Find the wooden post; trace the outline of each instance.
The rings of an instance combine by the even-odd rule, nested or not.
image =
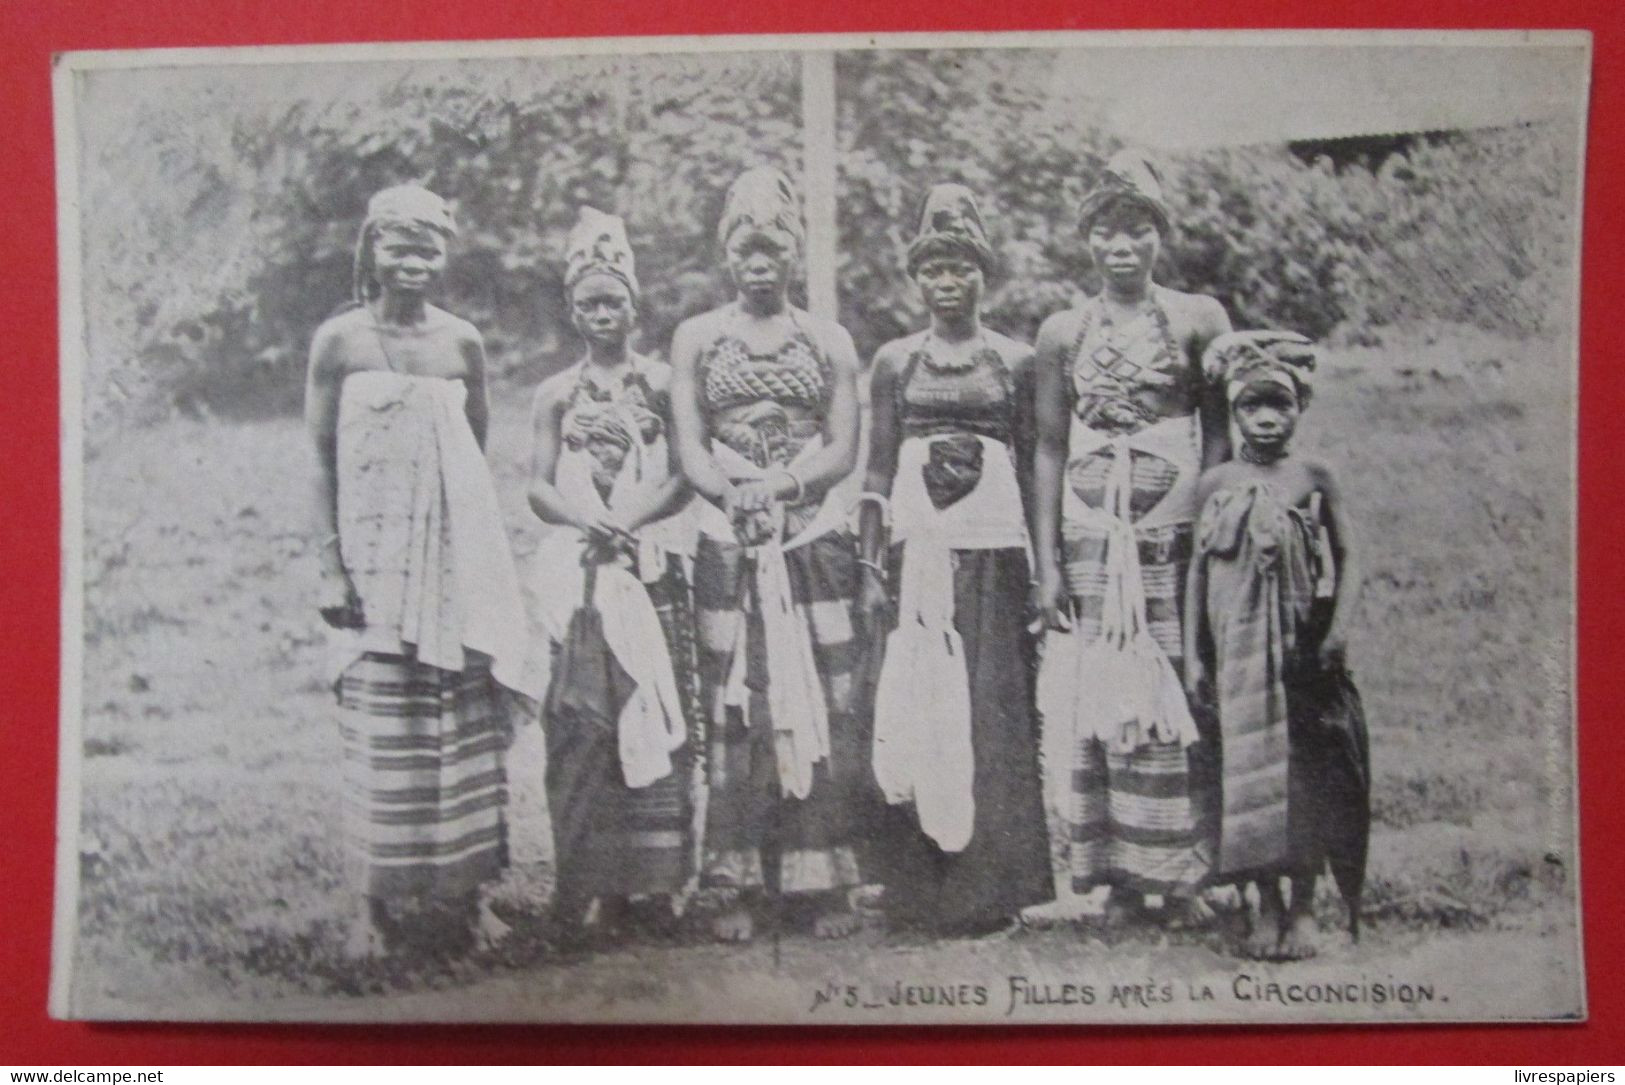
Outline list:
[[[836,129],[835,53],[829,50],[802,52],[802,111],[803,115],[805,214],[807,234],[806,270],[809,313],[833,321],[839,320],[837,281],[838,224],[837,193],[838,163]],[[828,498],[843,510],[852,507],[863,487],[869,447],[869,380],[865,369],[857,378],[860,414],[857,468],[832,488]]]
[[[836,278],[837,256],[837,156],[835,86],[835,53],[830,50],[808,50],[801,53],[802,67],[801,95],[804,142],[803,157],[804,210],[807,234],[806,271],[809,312],[832,321],[838,318]]]

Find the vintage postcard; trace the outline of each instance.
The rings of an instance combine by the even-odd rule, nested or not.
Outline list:
[[[1574,756],[1574,556],[1579,217],[1591,45],[1586,33],[1201,33],[631,39],[66,54],[57,60],[65,561],[60,825],[52,1013],[90,1019],[961,1024],[1376,1023],[1584,1019]]]

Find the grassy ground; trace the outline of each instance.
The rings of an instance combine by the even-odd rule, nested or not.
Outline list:
[[[80,1011],[115,1016],[345,1016],[384,1011],[415,1017],[718,1013],[715,990],[766,975],[790,979],[743,1009],[770,1018],[806,1013],[817,984],[1042,972],[1118,977],[1236,976],[1223,930],[1106,934],[1086,922],[1029,927],[987,942],[922,944],[870,927],[844,946],[816,945],[797,935],[724,950],[685,936],[586,958],[552,958],[537,927],[548,879],[545,863],[520,867],[502,889],[517,934],[501,953],[357,966],[343,960],[336,751],[326,647],[313,611],[315,568],[306,516],[308,459],[301,427],[292,420],[240,425],[179,421],[102,440],[86,471],[86,593],[80,925],[74,994]],[[1369,576],[1353,658],[1373,729],[1375,827],[1363,944],[1333,940],[1319,968],[1378,976],[1423,968],[1459,993],[1433,1012],[1513,1014],[1575,1005],[1569,771],[1571,409],[1564,348],[1454,333],[1410,349],[1350,350],[1330,356],[1303,428],[1303,444],[1338,463],[1367,551]],[[522,505],[528,390],[496,403],[491,455],[520,559],[534,550],[539,530]],[[1488,964],[1527,973],[1516,991],[1469,980]],[[520,852],[545,857],[545,824],[522,817]],[[535,778],[535,756],[518,750],[515,775]]]

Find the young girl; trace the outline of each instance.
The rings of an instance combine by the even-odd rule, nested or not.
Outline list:
[[[1053,899],[1033,684],[1033,643],[1019,602],[1030,580],[1029,539],[1020,478],[1031,440],[1032,349],[981,325],[983,281],[995,262],[976,201],[962,185],[942,184],[929,192],[907,263],[931,313],[928,329],[882,345],[873,364],[873,430],[861,518],[861,597],[865,631],[886,644],[875,703],[874,774],[887,801],[872,824],[871,842],[890,920],[949,933],[976,935],[1003,927],[1023,908]]]
[[[1215,340],[1204,356],[1204,373],[1221,388],[1230,407],[1237,456],[1204,472],[1198,484],[1199,517],[1195,560],[1186,586],[1186,685],[1193,702],[1217,709],[1222,797],[1214,878],[1239,883],[1256,879],[1260,902],[1244,949],[1249,956],[1299,959],[1314,954],[1313,888],[1333,832],[1323,799],[1339,769],[1324,731],[1327,679],[1345,682],[1347,632],[1361,578],[1342,495],[1332,468],[1316,459],[1292,455],[1291,444],[1301,411],[1307,405],[1316,353],[1306,338],[1286,331],[1233,332]],[[1290,908],[1282,899],[1281,879],[1291,880]]]
[[[488,942],[506,930],[477,894],[506,864],[504,753],[513,701],[498,686],[536,697],[540,692],[527,656],[526,621],[492,476],[482,453],[487,417],[482,337],[470,324],[427,302],[456,229],[446,202],[420,186],[404,185],[378,192],[369,203],[355,258],[355,304],[326,321],[313,337],[305,409],[318,457],[316,507],[323,575],[322,618],[335,629],[353,631],[353,650],[336,686],[343,746],[344,820],[359,892],[350,952],[367,956],[384,948],[384,934],[448,907],[477,922],[475,931]]]
[[[829,493],[855,466],[859,427],[856,350],[844,328],[791,305],[787,292],[806,234],[790,180],[777,169],[760,167],[744,172],[730,188],[717,234],[736,293],[733,301],[683,322],[672,339],[672,411],[676,447],[685,477],[699,496],[694,580],[707,743],[705,885],[739,890],[735,904],[715,919],[713,933],[726,942],[753,938],[769,890],[796,899],[819,937],[848,937],[859,924],[846,898],[861,881],[855,847],[861,828],[856,804],[866,764],[852,711],[856,647],[850,614],[856,587],[856,558],[841,505]]]
[[[544,541],[537,563],[544,626],[555,649],[554,676],[543,714],[547,738],[547,790],[552,818],[558,876],[553,911],[566,939],[577,938],[594,899],[599,902],[599,932],[612,932],[632,897],[651,898],[657,924],[698,870],[691,772],[695,633],[685,565],[693,550],[683,538],[681,508],[690,495],[669,455],[669,367],[630,349],[639,289],[622,220],[585,207],[568,241],[565,284],[573,323],[587,349],[581,361],[540,384],[535,401],[531,507],[541,520],[561,527]]]
[[[1037,594],[1048,628],[1036,700],[1045,724],[1048,773],[1069,834],[1063,889],[1081,894],[1107,884],[1106,920],[1113,924],[1145,917],[1148,895],[1164,897],[1163,915],[1197,923],[1207,916],[1196,890],[1208,872],[1198,775],[1206,757],[1175,676],[1183,663],[1181,599],[1191,551],[1199,470],[1228,456],[1224,414],[1200,376],[1201,355],[1213,338],[1230,330],[1229,318],[1216,298],[1164,288],[1153,277],[1172,224],[1157,171],[1142,155],[1123,150],[1108,162],[1079,212],[1084,239],[1103,286],[1099,294],[1046,320],[1037,334],[1034,541]],[[1105,698],[1101,689],[1123,692],[1154,687],[1156,696]]]

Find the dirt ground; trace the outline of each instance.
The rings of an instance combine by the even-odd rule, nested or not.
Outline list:
[[[1571,365],[1564,347],[1449,330],[1407,346],[1348,350],[1329,355],[1302,429],[1303,446],[1337,463],[1367,556],[1368,581],[1352,657],[1372,725],[1375,822],[1362,944],[1331,936],[1320,962],[1281,969],[1242,964],[1229,955],[1230,920],[1196,931],[1105,932],[1089,920],[1035,924],[982,941],[928,943],[888,933],[875,921],[844,945],[819,945],[792,928],[748,947],[719,949],[686,929],[599,954],[557,957],[540,932],[549,880],[545,820],[524,814],[536,806],[534,736],[523,736],[512,765],[521,802],[515,847],[525,862],[501,886],[501,906],[516,932],[499,952],[355,964],[341,954],[349,902],[341,882],[330,657],[313,608],[316,569],[308,514],[311,462],[299,422],[182,421],[97,434],[85,469],[83,793],[75,1009],[92,1016],[505,1018],[722,1016],[718,997],[778,976],[748,1013],[758,1019],[834,1019],[811,1005],[827,983],[879,990],[890,983],[995,976],[988,1013],[998,1018],[1011,998],[1006,976],[1075,973],[1103,986],[1097,1019],[1134,1020],[1105,989],[1200,976],[1231,988],[1243,977],[1356,975],[1376,984],[1432,975],[1453,1000],[1426,1010],[1439,1016],[1512,1016],[1577,1006],[1571,806]],[[524,563],[540,533],[523,500],[529,388],[496,398],[490,452],[517,552]],[[1192,1005],[1184,1016],[1272,1018],[1272,1008],[1231,991],[1224,1009]],[[895,1013],[922,1021],[947,1012],[936,1004]],[[1327,924],[1344,921],[1328,889],[1321,904]]]

